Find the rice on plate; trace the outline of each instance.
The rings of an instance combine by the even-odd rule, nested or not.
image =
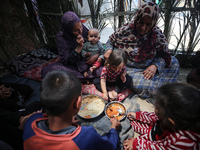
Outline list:
[[[104,99],[99,96],[95,95],[86,95],[82,97],[82,102],[81,107],[78,113],[79,116],[86,119],[94,118],[98,116],[103,112],[105,107],[105,103]]]

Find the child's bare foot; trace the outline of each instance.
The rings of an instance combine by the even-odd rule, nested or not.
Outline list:
[[[108,94],[111,101],[113,101],[117,100],[118,96],[118,93],[117,92],[113,90],[114,91],[109,91]]]
[[[114,100],[117,100],[118,96],[118,93],[117,92],[113,90],[112,93]]]
[[[88,77],[89,75],[86,71],[84,74],[84,77]]]

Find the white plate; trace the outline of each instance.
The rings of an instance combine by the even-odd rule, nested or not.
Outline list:
[[[101,115],[105,108],[105,102],[103,98],[97,95],[84,95],[82,98],[82,102],[81,107],[78,113],[78,114],[81,118],[88,119],[92,119],[98,117],[100,115]]]

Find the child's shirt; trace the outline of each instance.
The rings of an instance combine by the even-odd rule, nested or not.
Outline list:
[[[101,75],[101,79],[106,79],[106,81],[111,82],[116,82],[120,77],[122,73],[126,72],[126,68],[124,65],[122,69],[118,71],[113,71],[115,70],[110,69],[106,66],[105,65],[102,69]]]
[[[136,120],[139,120],[137,121],[133,121],[132,120],[131,125],[136,128],[133,130],[138,130],[136,126],[138,125],[138,121],[139,121],[141,125],[139,125],[140,131],[144,133],[136,138],[133,142],[133,149],[135,150],[139,149],[160,150],[170,150],[168,149],[177,150],[183,150],[181,149],[188,150],[196,150],[200,149],[200,134],[188,131],[182,131],[180,130],[176,132],[165,132],[161,131],[160,126],[160,120],[158,120],[158,117],[154,114],[156,113],[151,113],[140,111],[142,112],[136,112]],[[143,128],[147,123],[148,127],[149,128]],[[148,129],[147,130],[147,131],[144,130]]]
[[[53,150],[57,149],[82,150],[113,150],[117,149],[117,145],[119,141],[118,133],[115,129],[111,129],[107,135],[106,136],[102,136],[97,133],[95,129],[91,126],[80,126],[76,124],[75,123],[72,127],[68,127],[64,129],[58,131],[49,131],[49,132],[42,129],[40,128],[46,128],[48,129],[43,122],[40,127],[39,129],[38,124],[40,124],[40,121],[44,122],[44,121],[48,119],[49,118],[44,118],[42,113],[39,113],[32,115],[27,121],[24,127],[24,132],[23,136],[24,144],[24,150],[37,150],[35,149],[42,150]],[[70,132],[68,133],[65,132]]]
[[[86,56],[84,55],[88,52],[91,52],[91,56],[92,56],[99,53],[99,57],[103,59],[104,59],[104,56],[103,56],[105,52],[105,50],[102,44],[100,44],[102,43],[98,41],[96,44],[91,44],[91,42],[88,42],[84,43],[84,45],[81,51],[81,55],[84,57]]]
[[[48,120],[44,120],[37,122],[37,127],[48,133],[53,134],[61,135],[62,134],[69,134],[73,132],[77,129],[77,126],[73,125],[75,126],[70,126],[63,129],[56,131],[51,131],[53,130],[49,129]]]

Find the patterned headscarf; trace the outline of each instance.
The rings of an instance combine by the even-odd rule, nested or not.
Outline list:
[[[138,10],[137,14],[134,21],[132,21],[126,24],[120,28],[109,37],[111,41],[117,48],[121,49],[126,52],[129,60],[141,63],[147,60],[151,59],[155,57],[161,57],[165,60],[166,64],[166,66],[169,66],[171,61],[171,57],[167,51],[168,51],[167,42],[165,37],[157,26],[155,26],[157,22],[159,15],[160,10],[158,5],[156,3],[152,2],[147,2],[142,5]],[[135,24],[143,17],[147,15],[152,18],[152,27],[150,31],[146,34],[144,35],[140,35],[136,30]]]
[[[138,10],[138,12],[136,16],[135,22],[136,24],[139,20],[140,21],[141,18],[145,16],[150,16],[148,17],[152,18],[152,26],[153,28],[156,24],[159,17],[160,10],[159,6],[155,3],[151,2],[146,2],[148,3],[144,3]]]

